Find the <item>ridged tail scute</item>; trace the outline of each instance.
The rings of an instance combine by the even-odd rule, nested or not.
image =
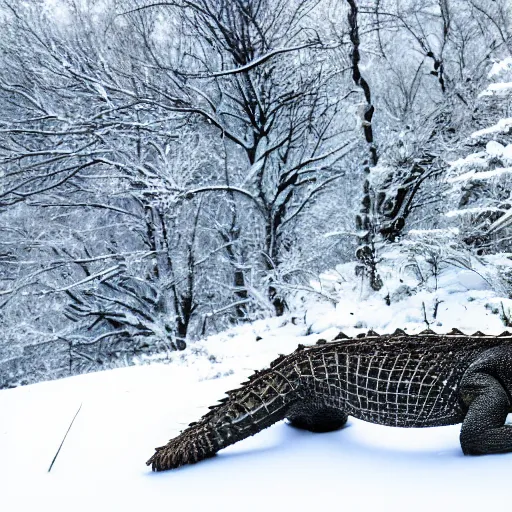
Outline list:
[[[188,427],[185,431],[175,438],[170,440],[165,446],[157,447],[154,454],[145,464],[151,465],[153,471],[159,471],[176,468],[186,464],[191,464],[205,459],[214,455],[217,451],[214,444],[207,425],[195,423]]]
[[[238,389],[227,392],[227,397],[222,400],[197,422],[193,423],[179,435],[171,440],[164,446],[158,447],[153,456],[145,463],[153,468],[153,472],[177,468],[183,465],[195,463],[210,457],[220,450],[232,444],[255,434],[285,417],[290,405],[297,399],[298,377],[294,379],[294,371],[287,367],[287,357],[279,356],[268,369],[255,373]]]

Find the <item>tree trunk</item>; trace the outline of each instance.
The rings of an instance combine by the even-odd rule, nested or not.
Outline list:
[[[363,169],[366,176],[363,187],[363,198],[360,211],[356,218],[356,225],[359,240],[356,256],[360,263],[356,268],[356,274],[368,277],[372,289],[378,291],[383,284],[377,270],[376,247],[375,241],[378,229],[376,216],[375,193],[371,186],[370,175],[373,167],[377,166],[378,160],[377,149],[374,142],[372,122],[375,109],[372,103],[371,92],[369,85],[361,74],[359,69],[360,55],[359,47],[360,43],[358,24],[358,8],[355,0],[347,0],[350,7],[348,19],[352,49],[351,57],[352,61],[352,74],[354,83],[362,89],[366,103],[362,119],[362,125],[369,152],[369,158],[363,162]]]

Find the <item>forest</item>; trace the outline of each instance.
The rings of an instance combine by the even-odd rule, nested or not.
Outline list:
[[[503,297],[512,297],[512,4],[503,0],[0,0],[0,285],[0,387],[130,363],[139,354],[163,354],[184,350],[190,342],[257,319],[289,315],[295,323],[310,300],[332,300],[312,283],[323,272],[350,261],[364,295],[375,294],[390,306],[382,264],[414,272],[421,283],[447,265],[470,269],[483,268],[488,285]],[[511,311],[503,307],[498,313],[506,325],[512,325]]]

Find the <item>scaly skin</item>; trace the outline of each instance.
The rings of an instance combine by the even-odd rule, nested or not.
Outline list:
[[[363,337],[350,339],[341,333],[330,344],[321,339],[315,346],[307,347],[300,345],[296,351],[273,361],[268,369],[255,373],[241,388],[228,392],[227,397],[165,446],[159,447],[147,463],[155,471],[175,468],[211,457],[219,450],[256,433],[286,417],[295,426],[317,432],[329,431],[342,427],[349,415],[372,423],[401,427],[423,427],[447,425],[463,422],[461,443],[464,453],[476,454],[512,451],[512,431],[504,423],[506,415],[511,409],[512,383],[512,334],[504,333],[499,336],[486,336],[480,332],[467,336],[455,329],[444,336],[431,331],[409,336],[398,329],[394,334],[381,336],[371,330]]]

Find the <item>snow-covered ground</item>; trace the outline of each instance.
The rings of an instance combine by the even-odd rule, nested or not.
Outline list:
[[[334,433],[314,434],[294,429],[282,422],[261,433],[220,452],[218,456],[198,464],[162,473],[152,473],[144,464],[157,447],[198,418],[229,389],[234,388],[255,369],[264,367],[279,353],[292,351],[297,344],[332,338],[340,328],[352,335],[369,328],[385,333],[404,326],[411,333],[425,329],[424,315],[431,315],[432,305],[439,301],[437,316],[431,326],[441,333],[454,326],[470,332],[476,329],[495,334],[505,329],[496,308],[511,308],[511,301],[496,296],[482,277],[469,270],[453,268],[439,276],[436,289],[412,292],[399,282],[386,292],[395,298],[388,307],[379,295],[365,300],[352,282],[336,278],[336,272],[324,275],[317,288],[324,294],[338,297],[336,307],[320,301],[314,306],[309,305],[303,319],[277,318],[239,327],[192,345],[168,364],[143,365],[0,391],[0,509],[8,511],[109,511],[170,510],[187,511],[296,510],[439,510],[490,510],[510,503],[509,480],[512,455],[464,457],[459,447],[458,426],[411,430],[376,426],[351,419],[346,428]],[[69,424],[81,404],[80,410],[51,472],[47,470]]]

